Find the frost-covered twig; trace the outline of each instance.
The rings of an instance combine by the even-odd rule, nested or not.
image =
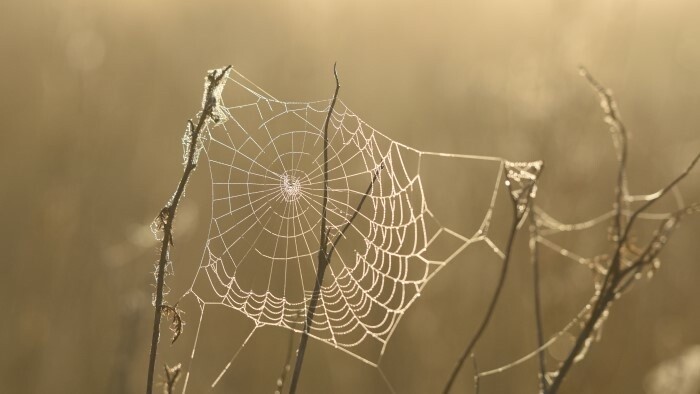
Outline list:
[[[628,150],[628,135],[626,127],[620,116],[616,101],[615,101],[611,90],[606,88],[593,77],[584,66],[579,68],[580,73],[598,94],[601,100],[600,104],[604,114],[604,120],[610,127],[612,134],[614,144],[617,151],[619,164],[615,190],[614,217],[613,236],[615,241],[619,242],[622,236],[623,220],[623,209],[624,197],[627,190],[626,178]]]
[[[153,384],[158,345],[160,334],[160,324],[163,311],[163,299],[165,271],[170,259],[170,248],[174,245],[172,231],[178,205],[183,195],[191,173],[196,168],[201,132],[209,121],[218,121],[218,111],[220,90],[231,67],[231,65],[223,69],[210,71],[207,77],[203,106],[196,125],[192,121],[188,121],[188,144],[186,148],[186,161],[184,170],[174,195],[161,210],[156,220],[158,230],[163,232],[156,276],[156,288],[154,304],[154,319],[146,391],[149,394],[153,393]]]
[[[597,289],[597,298],[593,305],[589,316],[577,338],[572,349],[553,376],[553,380],[549,388],[548,394],[553,394],[557,392],[574,363],[582,357],[583,352],[590,343],[594,331],[600,327],[612,302],[621,295],[642,268],[642,264],[652,264],[658,254],[665,245],[665,241],[660,243],[661,238],[667,239],[668,232],[674,228],[683,215],[695,212],[695,203],[690,209],[686,208],[662,222],[661,227],[638,256],[630,263],[626,263],[626,255],[631,248],[628,241],[636,219],[655,203],[669,192],[690,173],[700,159],[699,153],[683,172],[631,214],[625,225],[621,225],[621,214],[620,210],[615,216],[614,229],[618,236],[614,239],[615,245],[614,253],[602,282]],[[602,87],[587,71],[583,70],[582,74],[604,98],[601,104],[606,117],[605,121],[620,130],[625,130],[615,110],[616,105],[609,90]],[[620,168],[618,174],[624,174],[619,177],[616,187],[618,191],[623,190],[626,167],[626,154],[618,156]],[[621,152],[627,152],[627,138],[622,138],[619,142],[624,145],[619,147]],[[617,196],[616,207],[621,205],[620,196]]]

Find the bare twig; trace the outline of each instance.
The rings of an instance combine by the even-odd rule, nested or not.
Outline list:
[[[479,394],[480,390],[480,383],[479,370],[478,368],[476,356],[472,353],[471,358],[472,356],[472,360],[474,372],[474,386],[475,394]]]
[[[384,167],[383,162],[375,171],[368,187],[360,200],[351,217],[341,230],[332,243],[328,243],[330,231],[327,218],[328,186],[329,173],[328,168],[328,128],[340,87],[336,67],[334,64],[334,74],[336,82],[336,87],[323,128],[324,136],[324,161],[323,165],[324,179],[320,235],[317,276],[309,306],[297,353],[295,367],[290,386],[290,394],[296,392],[311,327],[320,296],[320,291],[326,269],[330,263],[332,255],[341,239],[357,217],[364,203],[371,192],[380,172]]]
[[[499,299],[505,280],[509,264],[511,254],[511,250],[517,230],[518,219],[514,216],[511,225],[503,262],[498,282],[485,315],[478,329],[471,339],[468,345],[465,349],[455,365],[444,389],[443,393],[448,394],[467,357],[471,354],[474,347],[482,335],[489,323]]]
[[[677,225],[683,217],[700,211],[700,203],[696,202],[675,212],[668,218],[662,221],[646,248],[632,264],[622,270],[621,275],[623,276],[640,271],[647,264],[651,263],[658,255],[661,251],[663,247],[668,240],[670,233]]]
[[[619,241],[621,238],[622,229],[624,193],[626,189],[626,168],[628,153],[628,134],[624,123],[622,122],[616,102],[613,97],[612,92],[601,84],[590,74],[586,68],[580,66],[580,73],[588,81],[591,86],[599,95],[601,99],[601,108],[603,109],[605,122],[609,124],[613,133],[613,138],[619,137],[619,141],[614,139],[617,151],[619,164],[615,191],[616,199],[614,206],[615,213],[613,230],[614,232],[614,241]]]
[[[649,262],[647,252],[643,252],[637,261],[626,267],[622,267],[625,252],[628,248],[627,244],[630,233],[637,218],[657,201],[665,195],[687,176],[700,159],[699,153],[683,172],[631,214],[623,230],[620,226],[615,232],[620,235],[615,240],[615,251],[603,281],[598,290],[598,296],[592,308],[591,313],[576,340],[572,349],[555,374],[549,389],[549,394],[553,394],[557,392],[578,356],[590,338],[594,330],[600,325],[601,321],[610,305],[631,283],[629,276],[637,273],[640,269],[641,261]],[[617,122],[621,123],[616,115],[611,114],[608,106],[615,103],[608,90],[603,88],[586,72],[581,72],[598,92],[606,91],[606,99],[601,103],[606,116],[606,120],[610,124],[608,117],[612,117]],[[619,156],[620,167],[619,174],[624,174],[626,165],[623,156]],[[654,243],[658,239],[655,235],[645,249],[647,251],[652,251]],[[624,187],[624,180],[618,177],[617,189]],[[621,148],[624,153],[627,149],[627,141],[623,139]],[[653,252],[657,254],[661,249],[657,248]],[[661,224],[662,230],[668,221]],[[676,215],[676,220],[680,219],[680,215]],[[615,226],[619,224],[616,218]],[[673,216],[667,220],[675,218]]]
[[[700,212],[700,203],[694,203],[671,214],[671,216],[662,220],[647,246],[638,256],[634,261],[621,271],[620,276],[624,278],[615,291],[620,294],[625,292],[637,278],[637,274],[646,268],[650,268],[649,274],[658,268],[658,256],[668,241],[672,232],[674,231],[683,217],[695,213]]]
[[[318,266],[316,279],[305,322],[304,327],[297,352],[295,367],[290,386],[290,393],[295,393],[300,375],[307,344],[310,330],[320,296],[320,292],[325,272],[329,262],[327,239],[328,235],[327,228],[328,178],[329,178],[328,165],[328,128],[337,98],[340,87],[336,66],[334,64],[334,74],[336,83],[336,87],[323,128],[324,135],[323,158],[324,156],[323,170],[324,176],[320,236],[318,259]]]
[[[519,225],[527,212],[535,182],[537,176],[541,167],[539,167],[538,172],[532,181],[522,190],[517,193],[511,192],[512,198],[513,216],[505,251],[501,270],[497,284],[486,313],[479,327],[455,365],[444,389],[443,393],[448,394],[467,357],[471,354],[476,344],[483,334],[489,323],[494,312],[504,285],[506,276],[508,270],[512,247]],[[506,184],[510,189],[512,181],[506,175]]]
[[[277,380],[275,394],[281,394],[288,374],[291,368],[291,364],[293,359],[294,352],[293,354],[294,334],[295,334],[294,330],[290,330],[287,352],[285,359],[286,360],[279,377]],[[301,317],[302,313],[298,313],[296,317]]]
[[[345,234],[359,213],[365,201],[372,191],[373,187],[379,176],[382,169],[384,169],[383,161],[375,171],[373,177],[367,189],[360,200],[351,217],[336,237],[328,253],[329,261],[332,255],[341,239],[345,236]]]
[[[543,349],[544,341],[541,310],[540,285],[539,258],[539,249],[538,245],[539,229],[535,212],[532,212],[530,230],[530,240],[529,244],[530,248],[531,261],[533,266],[533,283],[536,327],[537,341],[537,345],[538,349]],[[540,387],[540,392],[544,394],[548,394],[548,383],[546,377],[546,369],[545,356],[543,350],[538,351]]]
[[[158,344],[160,335],[160,326],[163,303],[164,280],[166,267],[170,260],[170,247],[174,244],[172,230],[178,205],[183,195],[191,173],[196,168],[197,162],[198,144],[200,135],[208,121],[217,121],[212,117],[218,104],[216,93],[217,89],[224,79],[231,67],[231,65],[221,70],[212,71],[207,75],[208,82],[205,94],[206,99],[196,125],[192,121],[188,122],[190,137],[185,168],[174,195],[160,212],[157,218],[158,227],[163,231],[163,237],[161,241],[160,256],[156,277],[155,308],[146,392],[151,394],[153,390],[153,383]]]

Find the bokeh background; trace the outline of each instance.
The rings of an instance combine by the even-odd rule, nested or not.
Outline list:
[[[277,97],[292,100],[326,99],[333,93],[332,63],[338,61],[344,102],[371,125],[395,139],[422,150],[501,156],[515,160],[545,159],[546,165],[538,197],[539,204],[561,221],[579,221],[609,210],[613,195],[615,160],[608,130],[602,122],[597,98],[576,71],[582,63],[615,92],[631,134],[630,183],[633,192],[653,192],[681,171],[700,149],[700,23],[700,3],[691,0],[555,1],[266,1],[5,1],[0,4],[0,180],[0,298],[3,302],[0,329],[0,391],[8,393],[127,393],[144,391],[152,318],[150,302],[157,246],[147,226],[173,191],[181,172],[181,139],[186,120],[199,110],[205,70],[230,64]],[[683,224],[662,256],[663,267],[651,281],[642,281],[614,307],[599,343],[568,378],[563,393],[649,393],[648,375],[660,362],[676,358],[700,342],[699,217],[692,217]],[[402,393],[429,393],[441,390],[455,360],[481,318],[497,276],[498,261],[477,250],[463,255],[437,276],[403,319],[380,365],[394,389]],[[488,369],[511,361],[536,347],[526,233],[518,237],[504,296],[488,332],[477,349],[480,368]],[[389,391],[378,371],[327,345],[311,341],[301,382],[301,392],[378,393]],[[272,393],[285,360],[289,332],[266,327],[255,333],[216,392]],[[207,231],[210,205],[208,179],[204,169],[195,172],[176,223],[175,276],[169,278],[173,297],[189,285],[189,273],[198,263]],[[552,253],[542,256],[545,333],[555,333],[578,311],[593,290],[589,271]],[[233,354],[252,325],[242,314],[224,310],[207,315],[207,345],[198,350],[202,377]],[[481,381],[482,393],[531,392],[538,390],[535,361]],[[462,180],[457,169],[432,175],[430,179],[456,202],[454,217],[470,210],[469,193],[490,193],[492,185]],[[185,335],[172,347],[163,338],[160,365],[187,361],[198,312],[194,303],[185,304]],[[605,245],[606,225],[566,239],[572,247],[596,253]],[[695,170],[680,189],[690,202],[700,199],[700,173]],[[455,392],[472,391],[472,370],[466,366]],[[505,228],[508,205],[501,204],[493,228]],[[563,350],[554,348],[546,355],[552,367]]]

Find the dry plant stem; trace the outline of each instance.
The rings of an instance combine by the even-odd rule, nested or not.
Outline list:
[[[622,190],[626,168],[626,161],[627,143],[625,127],[620,120],[616,111],[616,104],[609,91],[600,84],[585,68],[581,68],[581,73],[602,98],[605,104],[603,107],[605,115],[610,117],[620,132],[622,138],[620,148],[618,176],[616,186],[616,197],[614,223],[614,228],[616,235],[616,245],[615,252],[600,289],[598,299],[594,305],[590,316],[583,329],[579,335],[571,351],[559,368],[551,385],[549,393],[556,393],[586,341],[591,334],[596,324],[615,296],[615,289],[620,279],[620,269],[621,255],[630,229],[637,215],[651,204],[646,204],[634,212],[627,224],[624,234],[621,227],[622,215],[621,211],[622,195]]]
[[[634,271],[631,276],[642,269],[644,264],[659,253],[660,250],[651,256],[653,243],[659,241],[659,238],[665,235],[663,231],[670,221],[680,221],[683,216],[700,211],[700,202],[697,202],[675,212],[667,219],[661,222],[654,237],[645,250],[640,255],[636,261],[627,267],[623,269],[621,274],[629,276],[630,272]],[[622,292],[629,285],[629,281],[622,284],[620,288]],[[644,257],[650,257],[645,260]]]
[[[603,282],[598,299],[594,305],[591,315],[578,337],[571,351],[558,370],[555,378],[550,387],[549,394],[553,394],[557,392],[573,364],[577,356],[592,333],[595,326],[609,305],[616,297],[627,285],[623,283],[622,287],[619,286],[625,278],[632,270],[628,268],[622,270],[618,268],[617,270],[609,269]],[[686,170],[660,191],[656,194],[655,198],[648,201],[639,208],[633,212],[618,243],[610,266],[620,266],[622,259],[621,255],[633,224],[638,216],[671,190],[677,184],[688,175],[700,159],[700,153],[693,160]]]
[[[590,74],[586,68],[582,67],[579,69],[586,80],[605,102],[604,111],[612,126],[618,131],[620,136],[619,147],[620,151],[618,156],[619,164],[615,193],[615,203],[614,228],[616,240],[620,240],[622,233],[622,222],[627,159],[628,155],[628,135],[626,127],[622,121],[618,112],[616,103],[610,91],[601,84]]]
[[[476,358],[474,354],[472,353],[471,358],[472,356],[472,360],[474,372],[474,388],[475,394],[479,394],[480,390],[480,384],[479,371]]]
[[[292,358],[293,354],[294,332],[293,330],[290,330],[289,342],[288,343],[287,354],[285,358],[285,364],[283,367],[279,377],[276,383],[276,389],[275,394],[282,393],[282,390],[286,381],[287,376],[289,371],[291,367]]]
[[[503,288],[508,268],[511,255],[511,251],[515,236],[517,232],[518,224],[521,219],[520,215],[518,214],[517,201],[513,201],[513,208],[514,211],[503,262],[498,282],[486,313],[481,324],[457,362],[442,393],[448,394],[457,376],[466,360],[472,352],[474,347],[482,335],[488,325],[493,314]],[[529,193],[528,189],[526,192]]]
[[[172,230],[177,208],[189,179],[191,172],[196,168],[196,157],[197,144],[200,134],[212,114],[213,109],[217,105],[214,91],[231,67],[227,66],[217,77],[215,72],[208,76],[209,80],[206,102],[201,112],[196,125],[189,121],[189,126],[192,131],[190,144],[188,148],[187,163],[175,193],[172,198],[160,212],[159,218],[163,226],[163,238],[161,243],[156,282],[156,292],[154,318],[147,382],[146,394],[153,394],[153,382],[158,345],[160,334],[160,326],[162,310],[165,269],[169,259],[170,248],[173,244]]]
[[[536,323],[537,345],[538,349],[542,349],[544,342],[542,323],[541,307],[540,286],[539,257],[539,249],[538,245],[539,230],[535,212],[533,211],[530,218],[531,221],[530,232],[531,261],[533,266],[533,284],[534,294],[535,316]],[[540,387],[540,392],[545,394],[548,393],[548,383],[546,379],[546,370],[545,357],[542,350],[538,354],[539,367]]]
[[[661,252],[661,248],[653,249],[655,243],[661,242],[662,237],[667,237],[670,235],[667,227],[671,222],[679,222],[683,216],[698,212],[700,212],[700,203],[697,202],[675,212],[668,218],[662,221],[651,240],[643,252],[638,256],[636,260],[621,271],[621,275],[624,279],[617,288],[616,293],[624,293],[635,280],[635,275],[640,272],[645,268],[645,264],[649,264]],[[672,223],[671,228],[676,226]]]
[[[609,305],[621,292],[627,286],[623,281],[632,270],[628,268],[622,269],[622,254],[632,227],[639,215],[666,194],[690,173],[700,158],[700,153],[692,161],[686,170],[665,187],[655,194],[653,198],[647,201],[632,213],[623,230],[620,225],[616,230],[617,236],[615,251],[609,267],[599,290],[599,295],[592,309],[590,316],[576,340],[572,349],[557,371],[548,393],[553,394],[557,392],[580,352]],[[592,85],[603,97],[606,103],[606,115],[611,117],[616,126],[622,135],[619,175],[617,180],[616,191],[621,192],[624,186],[624,174],[626,170],[626,162],[627,142],[625,129],[615,109],[615,103],[608,90],[604,88],[583,68],[582,73]],[[615,226],[619,225],[621,221],[621,198],[618,194],[616,204]]]
[[[323,128],[324,132],[324,190],[322,204],[322,208],[320,238],[318,261],[319,261],[316,280],[305,323],[297,353],[297,357],[290,387],[290,393],[295,393],[300,375],[307,344],[310,330],[320,296],[320,288],[322,284],[325,271],[338,244],[358,215],[364,203],[371,192],[375,183],[379,176],[380,172],[384,167],[382,163],[374,173],[373,177],[366,191],[361,198],[352,216],[341,230],[329,247],[328,238],[330,231],[327,222],[328,176],[328,127],[337,98],[340,86],[335,65],[334,66],[334,74],[336,82],[336,87]]]
[[[629,284],[622,281],[643,264],[638,260],[629,267],[615,270],[609,269],[603,281],[603,285],[600,290],[600,295],[594,306],[589,319],[576,340],[573,348],[560,367],[554,380],[551,385],[549,394],[556,393],[586,341],[592,333],[595,326],[609,305]],[[650,207],[655,202],[664,196],[689,174],[700,159],[699,153],[684,171],[670,183],[656,194],[654,198],[648,201],[632,213],[623,233],[616,247],[611,266],[620,266],[622,259],[622,252],[624,248],[632,226],[639,215]]]
[[[363,195],[358,204],[353,214],[337,236],[332,244],[331,248],[328,252],[328,259],[330,260],[338,244],[345,234],[359,213],[364,203],[371,192],[375,183],[379,177],[380,171],[385,167],[382,163],[379,168],[375,171],[372,179],[366,191]]]
[[[297,352],[295,367],[290,386],[290,393],[295,393],[298,383],[305,353],[311,326],[320,295],[320,290],[326,269],[329,263],[327,239],[328,235],[327,226],[328,181],[329,176],[328,169],[328,128],[337,98],[340,87],[336,66],[334,64],[334,73],[336,84],[334,95],[330,104],[328,113],[324,123],[323,168],[324,178],[319,249],[318,256],[318,264],[317,275],[305,322],[304,327]]]
[[[608,289],[613,289],[617,284],[618,276],[614,275],[608,282],[610,286],[604,290],[593,308],[591,316],[586,323],[583,330],[579,335],[571,351],[564,362],[560,367],[552,383],[549,388],[548,394],[552,394],[557,393],[563,380],[569,371],[576,357],[583,347],[586,341],[591,334],[595,325],[601,317],[603,313],[615,296],[615,292]]]

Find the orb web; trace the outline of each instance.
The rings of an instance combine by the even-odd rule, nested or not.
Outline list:
[[[531,237],[531,245],[538,244],[564,258],[601,272],[600,256],[584,256],[557,243],[556,234],[591,230],[614,217],[614,209],[587,221],[565,225],[535,205],[531,207],[542,162],[513,162],[497,157],[424,152],[394,140],[368,125],[339,100],[330,116],[328,131],[328,243],[335,251],[320,289],[318,305],[309,332],[310,337],[328,344],[376,368],[402,316],[437,272],[473,244],[482,243],[501,261],[506,256],[489,235],[495,202],[502,189],[511,196],[521,225],[529,212],[533,210],[540,231]],[[231,68],[224,97],[222,84],[216,95],[215,119],[208,124],[198,147],[204,155],[211,175],[211,222],[201,262],[188,291],[199,302],[201,313],[189,364],[194,358],[205,305],[219,305],[238,311],[254,322],[254,328],[240,347],[245,345],[257,327],[275,326],[301,333],[316,279],[324,189],[323,126],[332,101],[280,101]],[[464,233],[442,225],[430,207],[441,202],[426,200],[422,162],[429,157],[485,163],[491,168],[488,182],[477,186],[489,192],[489,203],[477,214],[480,225],[473,233]],[[595,294],[576,316],[533,352],[505,365],[478,373],[480,377],[496,374],[531,360],[562,336],[573,331],[586,317]],[[625,217],[630,217],[632,204],[650,199],[655,194],[632,196],[624,186]],[[644,213],[638,218],[656,223],[669,219],[670,213]],[[211,385],[215,387],[240,352],[239,348]],[[188,146],[189,130],[182,141]],[[684,206],[679,193],[676,205]],[[440,253],[435,253],[435,245],[440,244]],[[188,370],[183,391],[187,389]]]
[[[502,184],[506,162],[502,158],[423,152],[393,140],[371,127],[349,109],[341,100],[331,114],[328,130],[328,246],[334,246],[334,254],[320,290],[320,299],[309,334],[375,367],[401,318],[433,276],[463,250],[474,243],[484,242],[497,257],[504,255],[488,236],[493,207]],[[187,293],[195,296],[201,307],[212,304],[222,305],[239,311],[252,320],[255,326],[277,326],[300,332],[312,294],[318,262],[322,200],[324,187],[323,126],[331,101],[295,102],[277,100],[232,69],[224,97],[218,96],[217,119],[210,124],[202,138],[201,150],[210,169],[212,198],[210,229],[199,268]],[[427,156],[486,162],[492,170],[489,203],[481,214],[480,227],[472,234],[462,234],[441,225],[426,200],[420,163]],[[449,238],[454,249],[431,254],[431,245]]]

